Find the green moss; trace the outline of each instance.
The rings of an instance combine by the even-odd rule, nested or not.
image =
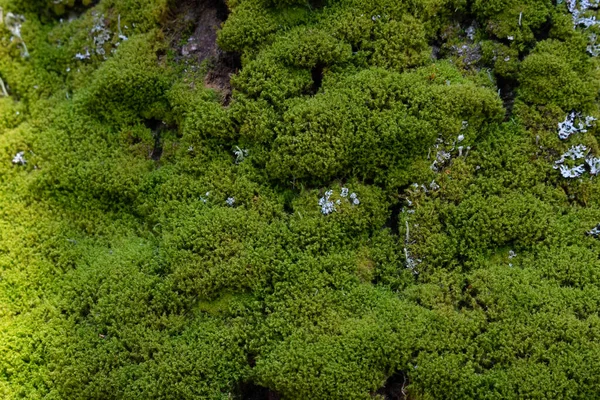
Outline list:
[[[229,53],[201,65],[180,51],[195,23],[179,27],[168,20],[186,21],[186,4],[166,1],[32,2],[1,0],[2,9],[25,15],[21,33],[31,53],[27,59],[5,26],[0,31],[0,73],[9,95],[0,97],[0,397],[8,399],[241,399],[258,385],[288,399],[383,399],[390,390],[417,399],[595,398],[598,385],[599,240],[589,233],[600,221],[598,180],[587,171],[580,179],[563,179],[553,164],[571,146],[584,143],[592,157],[600,155],[595,126],[561,141],[556,126],[571,111],[598,116],[597,59],[587,53],[591,31],[574,25],[566,7],[543,0],[471,2],[451,0],[395,1],[229,1],[230,14],[217,35],[221,49],[240,53],[243,65],[232,75],[232,95],[214,67],[227,64]],[[97,52],[93,28],[99,23],[112,33]],[[457,52],[464,45],[474,54],[471,61]],[[331,201],[334,208],[323,211],[321,198]],[[26,162],[12,161],[21,151]],[[118,37],[119,21],[126,40]]]
[[[567,43],[551,40],[538,42],[535,50],[523,62],[519,75],[521,86],[519,92],[520,100],[530,104],[545,106],[550,104],[554,104],[562,108],[566,112],[570,110],[591,110],[597,95],[599,80],[593,60],[586,55],[584,49],[584,44],[578,41]]]

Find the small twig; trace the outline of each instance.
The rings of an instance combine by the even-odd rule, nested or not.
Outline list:
[[[6,89],[4,82],[1,77],[0,80],[0,87],[2,91],[2,93],[4,97],[8,97],[9,96]]]

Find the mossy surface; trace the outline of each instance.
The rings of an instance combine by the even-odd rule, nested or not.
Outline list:
[[[600,380],[600,231],[600,188],[594,162],[600,155],[597,126],[600,79],[594,45],[599,27],[580,22],[597,14],[593,7],[575,16],[567,3],[542,0],[231,0],[226,5],[208,1],[151,0],[49,1],[0,0],[0,76],[7,92],[0,91],[0,399],[354,399],[587,399],[597,397]],[[216,23],[218,45],[203,42],[201,23]],[[571,114],[575,126],[566,139],[559,139],[558,128]],[[566,178],[564,170],[581,166],[577,178]],[[583,157],[573,155],[577,145],[585,147]]]

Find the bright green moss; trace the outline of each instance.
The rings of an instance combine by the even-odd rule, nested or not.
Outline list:
[[[110,124],[119,125],[140,117],[147,119],[154,118],[159,119],[164,118],[165,94],[169,84],[169,72],[159,68],[156,53],[159,49],[153,46],[153,41],[140,35],[123,43],[115,57],[102,64],[83,93],[74,100],[81,103],[89,113],[94,114]]]
[[[556,12],[552,2],[548,0],[515,1],[511,0],[490,1],[476,0],[473,5],[473,9],[478,18],[486,22],[485,28],[488,33],[504,41],[513,41],[517,47],[522,47],[533,42],[539,37],[544,35],[544,30],[548,30],[552,23]]]
[[[8,399],[244,399],[255,384],[278,393],[284,399],[384,399],[386,389],[417,399],[593,398],[597,393],[599,369],[599,240],[590,232],[600,221],[598,180],[587,171],[580,179],[564,179],[553,164],[571,145],[585,144],[591,156],[600,156],[595,125],[563,141],[557,137],[557,124],[572,110],[597,117],[597,61],[587,51],[591,31],[575,28],[565,6],[545,1],[329,1],[230,1],[230,15],[218,33],[220,47],[241,54],[241,68],[220,51],[212,62],[199,65],[182,51],[193,22],[179,30],[166,20],[185,20],[186,7],[182,2],[101,0],[97,3],[1,1],[4,10],[25,14],[21,33],[31,54],[26,58],[5,26],[0,33],[0,75],[9,88],[0,102],[0,355],[0,397]],[[211,68],[226,65],[233,72],[231,97],[226,84]],[[105,30],[111,35],[98,46],[96,32]]]
[[[421,74],[398,75],[374,69],[364,71],[335,85],[329,85],[326,91],[305,102],[296,104],[286,112],[280,129],[281,133],[274,142],[272,155],[267,167],[278,178],[308,178],[324,180],[356,174],[363,179],[384,175],[386,170],[400,168],[406,163],[425,156],[438,137],[451,141],[458,135],[463,121],[469,121],[475,128],[485,120],[489,122],[499,119],[500,107],[494,93],[467,84],[449,85],[436,75],[425,77]]]
[[[430,59],[431,50],[427,44],[424,26],[417,20],[411,17],[404,17],[399,21],[391,21],[388,23],[377,26],[375,37],[378,38],[373,45],[374,49],[372,59],[372,63],[377,66],[393,70],[402,70],[423,65]]]
[[[545,106],[551,104],[559,106],[566,112],[570,110],[589,110],[593,108],[593,104],[597,94],[599,82],[594,62],[585,54],[583,43],[577,42],[566,43],[553,40],[538,42],[535,50],[524,60],[519,74],[521,85],[519,92],[521,101],[532,104]]]

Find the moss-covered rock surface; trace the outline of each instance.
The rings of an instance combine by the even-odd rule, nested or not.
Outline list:
[[[0,0],[0,399],[102,400],[115,399],[381,399],[593,399],[600,393],[600,125],[600,21],[598,0],[34,0]]]

